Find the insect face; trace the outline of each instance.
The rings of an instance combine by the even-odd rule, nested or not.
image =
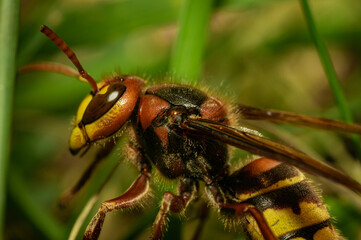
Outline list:
[[[75,154],[85,146],[99,139],[102,139],[107,137],[119,130],[130,117],[135,107],[142,90],[144,83],[140,78],[129,76],[116,76],[104,80],[97,85],[99,90],[96,94],[91,93],[82,101],[78,109],[76,117],[76,124],[71,134],[70,141],[70,149],[73,154]]]

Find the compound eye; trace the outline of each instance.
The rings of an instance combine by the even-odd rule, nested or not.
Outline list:
[[[86,108],[82,119],[82,123],[85,125],[93,122],[98,119],[111,109],[113,106],[125,92],[126,88],[122,83],[115,83],[111,85],[107,89],[106,93],[102,94],[99,93],[93,97],[93,98],[89,104]]]

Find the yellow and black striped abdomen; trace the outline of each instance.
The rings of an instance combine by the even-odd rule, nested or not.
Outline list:
[[[269,159],[262,158],[254,161],[238,171],[232,174],[230,184],[238,201],[243,202],[250,203],[262,212],[268,224],[277,238],[283,240],[295,239],[300,240],[322,240],[341,239],[330,222],[330,216],[317,191],[299,170],[290,165]],[[243,224],[247,235],[249,239],[263,239],[259,229],[255,221],[251,216],[247,215]]]

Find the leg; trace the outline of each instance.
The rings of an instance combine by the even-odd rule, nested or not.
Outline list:
[[[59,206],[61,207],[65,207],[71,199],[76,193],[80,191],[85,184],[90,178],[92,174],[100,162],[108,156],[110,152],[114,147],[115,145],[115,141],[110,141],[106,143],[105,147],[100,150],[97,154],[94,160],[83,173],[81,177],[73,187],[59,198]]]
[[[176,213],[180,213],[184,211],[188,204],[193,198],[197,190],[196,184],[192,180],[188,179],[182,179],[179,184],[178,195],[176,195],[170,192],[164,192],[161,207],[153,224],[153,228],[152,239],[155,240],[159,240],[163,238],[163,234],[166,226],[167,215],[169,211]]]
[[[99,197],[100,193],[107,183],[109,181],[116,170],[120,163],[118,162],[114,167],[107,177],[98,190],[88,201],[77,218],[75,222],[69,235],[68,240],[75,240],[78,235],[79,232],[81,227],[83,226],[85,219],[89,214],[89,213],[96,203]]]
[[[254,219],[256,220],[257,224],[260,229],[263,236],[266,240],[276,240],[276,238],[267,223],[263,215],[264,214],[252,205],[247,203],[237,203],[235,204],[220,204],[221,208],[232,209],[234,210],[235,214],[235,216],[240,216],[246,213],[251,214]]]
[[[263,215],[263,213],[252,205],[248,203],[243,202],[237,203],[225,203],[224,198],[223,200],[224,193],[220,194],[220,189],[214,186],[210,185],[211,186],[208,186],[206,190],[211,201],[215,204],[216,204],[219,209],[223,209],[232,210],[235,217],[237,217],[241,216],[245,214],[250,214],[255,220],[265,240],[275,240],[277,239],[274,235],[267,222]]]
[[[141,175],[136,179],[128,190],[122,195],[114,199],[103,202],[100,208],[97,213],[92,219],[87,228],[84,234],[83,239],[98,239],[105,217],[107,213],[112,211],[126,208],[134,206],[142,201],[146,197],[149,190],[149,186],[150,174],[148,169],[143,169]]]

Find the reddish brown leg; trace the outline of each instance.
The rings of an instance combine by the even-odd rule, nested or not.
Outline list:
[[[268,225],[264,217],[262,212],[257,209],[252,205],[247,203],[239,203],[235,204],[221,204],[219,205],[223,208],[233,209],[235,212],[235,216],[240,216],[246,213],[251,214],[254,219],[256,220],[257,224],[261,231],[263,237],[267,240],[275,240],[277,239]]]
[[[159,240],[163,238],[164,231],[166,226],[168,212],[170,211],[174,213],[180,213],[184,211],[188,204],[194,196],[196,191],[196,185],[192,180],[188,179],[182,179],[179,185],[178,192],[178,196],[170,192],[164,192],[161,207],[153,224],[153,229],[152,240]]]
[[[65,207],[74,195],[82,189],[85,184],[90,178],[92,174],[100,162],[107,157],[115,145],[114,141],[109,141],[105,146],[105,147],[98,152],[94,160],[83,173],[81,177],[73,187],[59,198],[59,206],[61,207]]]
[[[275,240],[277,239],[270,228],[262,212],[249,203],[224,203],[224,201],[219,193],[220,191],[216,187],[212,186],[208,186],[207,190],[208,190],[210,194],[209,195],[212,199],[213,202],[217,204],[220,209],[230,209],[234,211],[234,214],[237,218],[237,216],[241,216],[245,214],[250,214],[255,220],[265,240]]]
[[[143,170],[142,174],[136,179],[128,190],[122,195],[114,199],[103,202],[100,208],[97,213],[92,219],[87,228],[84,234],[83,239],[92,240],[98,239],[105,217],[107,213],[116,210],[127,208],[134,206],[140,202],[146,196],[149,191],[149,186],[150,174],[147,170]]]

